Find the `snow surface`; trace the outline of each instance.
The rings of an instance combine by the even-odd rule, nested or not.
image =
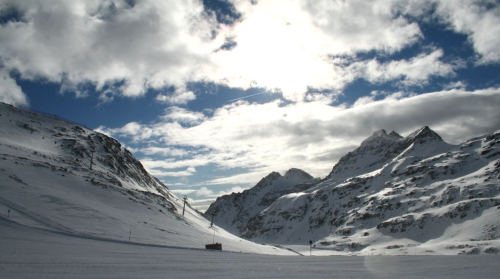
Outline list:
[[[29,227],[14,222],[2,216],[0,222],[0,277],[13,279],[44,278],[225,278],[382,278],[497,278],[500,273],[499,257],[494,255],[458,256],[370,256],[362,257],[336,256],[324,257],[276,256],[167,247],[100,239],[92,237],[76,237],[70,234]],[[313,256],[320,252],[313,250]]]

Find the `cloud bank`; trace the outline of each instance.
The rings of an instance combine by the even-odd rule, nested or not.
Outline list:
[[[198,113],[183,109],[183,114],[192,114],[201,120],[191,126],[180,125],[178,118],[170,117],[170,113],[175,114],[176,110],[167,111],[161,121],[148,125],[133,123],[134,129],[128,124],[120,128],[99,127],[101,131],[133,141],[149,141],[158,143],[159,148],[153,145],[135,150],[144,155],[141,161],[148,170],[159,176],[171,176],[190,175],[189,169],[212,164],[221,169],[232,169],[239,168],[248,169],[247,173],[212,179],[204,182],[205,185],[231,184],[247,187],[253,185],[262,177],[273,171],[285,170],[294,167],[300,168],[317,177],[325,177],[339,158],[358,146],[361,141],[379,129],[393,130],[401,134],[406,135],[425,125],[429,126],[440,134],[446,141],[455,144],[475,136],[492,132],[500,127],[500,88],[469,91],[460,88],[417,95],[407,95],[400,93],[389,94],[378,100],[374,96],[365,98],[352,105],[341,104],[333,105],[334,100],[326,101],[302,102],[285,104],[281,101],[259,104],[241,101],[221,107],[214,112],[212,116],[199,117]],[[168,156],[160,160],[149,157],[155,154]],[[183,168],[189,168],[185,171],[169,173],[169,170],[177,170]],[[174,154],[169,150],[185,150]]]

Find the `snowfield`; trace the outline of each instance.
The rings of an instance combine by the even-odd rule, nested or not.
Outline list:
[[[20,225],[4,217],[0,217],[0,277],[13,279],[20,278],[141,278],[295,278],[452,278],[497,278],[500,273],[499,257],[495,255],[427,256],[334,256],[324,257],[276,256],[215,251],[148,245],[119,241],[101,240],[90,237],[79,237]]]

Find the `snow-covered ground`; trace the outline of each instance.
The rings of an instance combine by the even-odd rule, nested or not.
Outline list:
[[[499,257],[495,255],[427,256],[367,256],[363,257],[351,256],[310,257],[292,256],[277,256],[214,251],[199,249],[176,248],[98,239],[91,237],[77,237],[63,233],[20,225],[3,216],[0,219],[0,278],[22,278],[193,278],[366,278],[497,278],[500,273]]]

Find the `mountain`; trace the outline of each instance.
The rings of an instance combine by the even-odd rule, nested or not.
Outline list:
[[[312,240],[316,250],[328,253],[384,254],[388,249],[397,254],[459,254],[500,253],[500,130],[488,135],[475,138],[458,145],[448,144],[435,132],[428,127],[423,127],[405,138],[394,132],[378,131],[361,143],[359,147],[341,158],[326,178],[296,191],[291,191],[278,197],[273,196],[272,202],[259,206],[259,200],[243,199],[244,196],[265,196],[257,185],[238,199],[236,194],[219,198],[211,207],[226,216],[228,211],[235,216],[244,215],[245,219],[217,218],[215,223],[254,241],[287,245],[303,245]],[[288,185],[289,190],[298,186]],[[269,181],[269,176],[262,181]]]
[[[204,215],[208,219],[214,218],[214,223],[228,231],[234,234],[239,235],[245,227],[250,218],[254,216],[269,206],[279,198],[284,195],[304,191],[315,184],[320,180],[314,178],[309,174],[299,169],[293,168],[286,172],[284,176],[275,171],[265,177],[253,187],[240,193],[234,193],[220,197],[213,203],[210,206]]]
[[[360,147],[344,156],[340,160],[333,168],[327,179],[332,179],[339,180],[380,169],[384,165],[400,154],[409,147],[415,144],[418,146],[425,143],[432,142],[441,147],[445,148],[449,145],[443,141],[441,137],[434,132],[429,127],[425,126],[405,138],[393,131],[388,134],[383,129],[375,132],[368,138],[361,143]],[[419,150],[421,153],[423,150]]]
[[[120,241],[178,247],[201,248],[215,240],[223,243],[223,249],[230,251],[272,254],[290,254],[290,252],[274,247],[260,245],[238,238],[218,227],[212,228],[207,220],[187,204],[183,215],[183,201],[170,192],[167,186],[147,172],[139,161],[121,144],[116,140],[103,134],[55,117],[0,103],[0,209],[2,222],[18,223],[15,227],[30,227],[47,232],[107,241]]]

